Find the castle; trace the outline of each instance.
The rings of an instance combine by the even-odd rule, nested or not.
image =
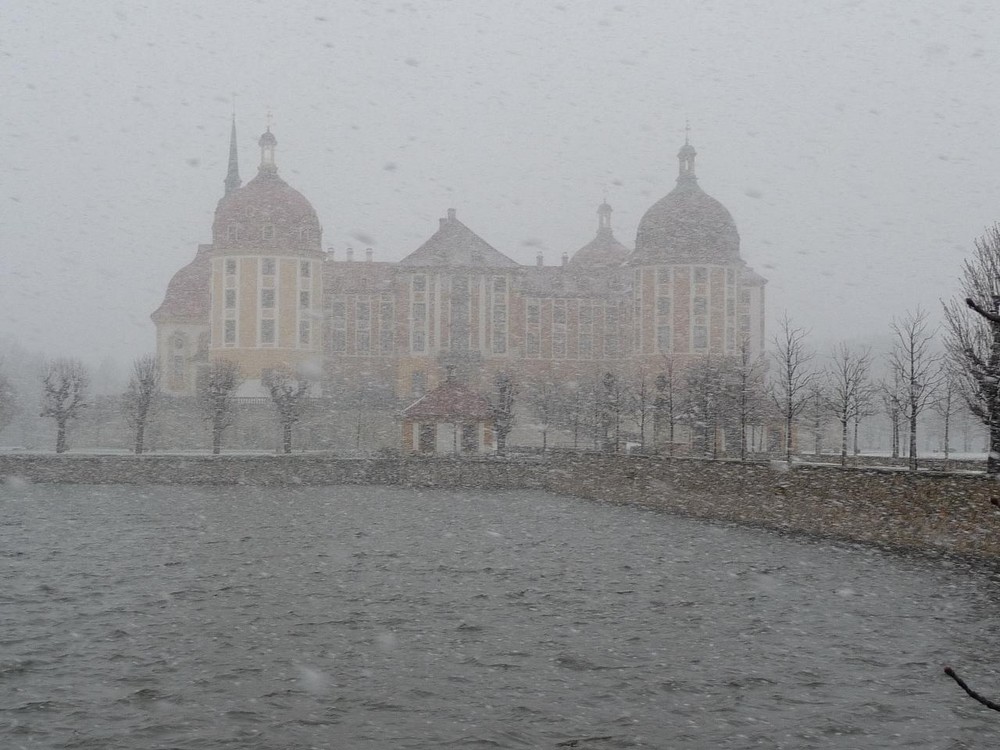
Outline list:
[[[596,237],[556,266],[519,264],[481,238],[449,208],[433,235],[399,262],[376,262],[368,249],[363,258],[323,251],[321,226],[311,202],[280,178],[275,156],[277,141],[269,128],[259,139],[260,161],[256,176],[243,186],[239,174],[234,119],[225,192],[215,210],[211,244],[200,245],[193,260],[171,278],[162,305],[152,314],[164,392],[180,399],[194,395],[200,369],[219,357],[238,362],[245,378],[239,395],[250,400],[266,397],[260,378],[271,368],[288,367],[310,382],[310,396],[344,405],[347,393],[364,389],[374,403],[396,411],[445,381],[447,371],[487,395],[497,372],[511,374],[522,383],[575,384],[612,372],[623,378],[660,372],[668,359],[680,369],[707,355],[730,356],[746,341],[754,355],[764,351],[764,280],[741,259],[739,233],[727,208],[700,189],[695,169],[696,151],[686,140],[679,152],[676,187],[647,210],[638,227],[634,249],[622,244],[612,232],[610,205],[599,205]]]

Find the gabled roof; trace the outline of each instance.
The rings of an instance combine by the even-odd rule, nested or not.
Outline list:
[[[425,418],[450,419],[468,419],[483,420],[491,418],[492,410],[488,400],[471,389],[449,379],[413,403],[403,411],[403,417],[408,419]]]
[[[449,209],[447,218],[440,219],[440,228],[427,241],[400,262],[402,266],[462,266],[514,268],[520,265],[494,248],[456,218],[454,209]]]
[[[192,261],[175,273],[168,285],[164,300],[158,309],[150,317],[155,323],[168,322],[179,323],[208,324],[210,313],[210,279],[211,275],[210,258],[213,245],[199,245],[198,252]]]

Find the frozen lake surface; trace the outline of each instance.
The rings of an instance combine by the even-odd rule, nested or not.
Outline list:
[[[998,744],[1000,716],[969,700],[940,670],[950,662],[975,685],[996,698],[1000,599],[995,580],[959,567],[681,519],[659,513],[527,492],[480,493],[363,487],[281,489],[73,486],[0,487],[0,746],[7,748],[206,748],[379,748],[556,748],[578,739],[577,748],[987,748]]]

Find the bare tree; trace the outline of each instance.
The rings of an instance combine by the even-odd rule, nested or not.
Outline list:
[[[892,349],[889,354],[889,362],[893,372],[897,374],[902,385],[902,409],[909,426],[909,468],[914,471],[918,468],[917,455],[917,428],[919,416],[932,402],[941,377],[940,367],[941,357],[932,351],[932,344],[936,330],[929,326],[927,312],[918,307],[915,311],[906,313],[902,319],[894,320],[891,325],[895,338]]]
[[[197,390],[199,403],[204,419],[210,423],[212,434],[212,453],[218,455],[221,451],[221,440],[223,431],[233,423],[235,408],[235,392],[243,381],[239,365],[232,360],[220,359],[212,362],[201,375]]]
[[[879,386],[879,393],[886,414],[889,418],[891,426],[891,454],[893,458],[900,458],[900,427],[903,416],[903,403],[904,397],[903,386],[899,373],[893,372],[891,378],[884,379]]]
[[[599,392],[599,404],[598,408],[603,450],[616,453],[620,450],[622,426],[623,422],[631,412],[632,407],[630,390],[622,378],[611,372],[606,372],[601,380],[601,388]]]
[[[872,362],[871,350],[867,347],[855,351],[844,341],[835,346],[827,373],[827,388],[826,395],[828,406],[840,424],[841,432],[840,461],[841,465],[846,465],[848,449],[848,426],[853,420],[855,427],[855,446],[857,425],[860,420],[863,405],[871,401],[874,388],[869,375]]]
[[[578,450],[580,434],[591,432],[593,427],[591,423],[593,397],[586,387],[571,381],[563,392],[562,408],[556,416],[559,424],[569,430],[573,436],[573,448]]]
[[[663,368],[655,379],[654,420],[654,450],[658,451],[662,440],[664,427],[666,428],[668,455],[673,456],[676,427],[678,423],[680,414],[680,396],[678,379],[675,372],[674,361],[670,356],[663,356]]]
[[[498,455],[505,455],[507,438],[515,423],[515,416],[514,407],[518,390],[516,382],[511,375],[505,372],[498,372],[494,379],[495,392],[493,405],[494,427],[496,435],[497,451]]]
[[[551,427],[559,423],[560,415],[564,409],[565,395],[559,385],[546,378],[534,381],[527,386],[526,402],[541,432],[543,453],[548,449],[548,433]]]
[[[649,377],[645,371],[640,369],[635,377],[631,390],[631,408],[632,414],[638,434],[641,447],[644,453],[646,448],[646,439],[647,425],[654,414],[656,400],[654,383],[649,381]]]
[[[785,451],[787,461],[791,460],[793,448],[793,429],[795,421],[807,404],[810,393],[810,387],[817,374],[810,367],[815,354],[806,344],[807,330],[793,326],[787,312],[779,322],[779,330],[773,339],[774,349],[771,355],[777,369],[770,385],[770,395],[785,423]]]
[[[989,430],[989,447],[986,470],[989,475],[1000,474],[1000,224],[995,224],[980,238],[976,240],[973,255],[964,262],[961,280],[964,303],[952,301],[944,305],[945,322],[947,334],[945,342],[948,355],[959,377],[958,388],[970,410]]]
[[[18,411],[16,393],[14,386],[4,373],[0,372],[0,433],[9,425],[10,425]]]
[[[946,472],[949,468],[951,429],[951,423],[959,411],[958,379],[949,364],[943,365],[941,375],[940,384],[936,398],[932,405],[932,409],[942,419],[944,464]]]
[[[134,454],[143,454],[145,430],[152,419],[160,402],[160,367],[156,356],[148,354],[134,359],[132,370],[127,387],[122,397],[121,406],[122,415],[127,425],[134,430]]]
[[[60,358],[46,364],[42,377],[42,406],[40,416],[54,418],[57,428],[56,453],[64,453],[67,448],[66,435],[68,423],[78,418],[88,405],[89,374],[84,364],[76,359]]]
[[[813,437],[814,455],[817,459],[822,456],[823,442],[823,435],[827,416],[829,415],[829,407],[825,384],[818,375],[808,386],[808,393],[803,415],[811,426]]]
[[[732,363],[732,397],[739,424],[740,442],[740,460],[745,462],[747,449],[747,430],[756,421],[761,419],[764,414],[763,398],[766,363],[761,355],[754,355],[751,338],[745,334],[740,340],[738,351]]]
[[[730,398],[728,373],[723,363],[709,354],[690,365],[685,374],[685,416],[693,429],[693,436],[703,456],[717,459],[719,455],[719,433],[724,412],[727,408]]]
[[[269,370],[263,374],[262,383],[269,393],[276,410],[282,433],[282,445],[284,454],[290,454],[292,450],[292,428],[300,420],[309,388],[309,381],[299,377],[287,368],[282,367]]]

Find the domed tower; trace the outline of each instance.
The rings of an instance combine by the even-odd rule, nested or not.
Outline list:
[[[612,207],[605,200],[598,208],[597,213],[599,219],[597,233],[594,239],[574,253],[568,262],[569,267],[574,270],[598,270],[621,266],[629,254],[629,249],[615,238],[611,226]]]
[[[627,261],[633,272],[634,315],[633,322],[634,354],[641,356],[677,355],[682,358],[708,355],[735,355],[746,337],[755,356],[763,350],[763,293],[765,281],[748,267],[740,256],[740,238],[731,214],[722,204],[704,192],[699,185],[695,169],[696,150],[686,139],[678,154],[679,169],[675,188],[646,211],[638,227],[635,249]]]
[[[320,357],[322,340],[320,327],[321,293],[321,230],[315,210],[307,200],[279,177],[275,157],[277,142],[269,127],[259,140],[261,157],[257,175],[241,188],[232,153],[226,192],[215,210],[211,264],[210,357],[232,359],[240,364],[246,381],[243,393],[253,394],[264,371],[281,366],[299,369]]]

